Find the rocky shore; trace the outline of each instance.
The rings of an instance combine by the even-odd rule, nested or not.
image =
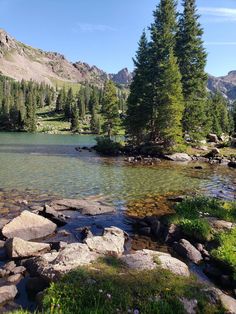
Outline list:
[[[26,200],[21,200],[23,210],[12,219],[1,221],[1,231],[0,254],[3,263],[0,269],[0,297],[1,311],[6,312],[20,307],[14,301],[15,297],[23,292],[18,285],[22,280],[26,280],[26,289],[29,295],[33,295],[39,305],[45,288],[49,287],[51,282],[57,282],[66,274],[82,266],[92,267],[93,263],[104,257],[115,256],[128,269],[138,271],[160,269],[167,270],[175,275],[188,278],[190,274],[190,263],[203,264],[205,273],[232,291],[236,288],[235,282],[231,282],[229,274],[217,266],[210,256],[207,243],[198,243],[185,238],[176,225],[167,225],[164,220],[154,216],[141,219],[135,219],[134,226],[140,234],[153,237],[158,241],[162,240],[170,248],[169,252],[144,249],[134,251],[130,249],[130,243],[132,239],[126,232],[117,227],[105,227],[101,235],[95,235],[86,227],[81,229],[79,237],[73,240],[60,227],[66,225],[69,218],[67,214],[71,211],[77,211],[84,215],[94,216],[107,214],[112,215],[116,209],[101,199],[89,198],[87,199],[55,199],[39,205],[32,205]],[[209,295],[209,301],[214,296],[214,302],[220,302],[227,309],[227,313],[236,313],[236,300],[213,286],[205,284]],[[221,220],[213,218],[209,220],[215,229],[232,229],[234,225]],[[180,202],[182,198],[171,199]],[[55,236],[52,242],[51,235]],[[197,313],[197,306],[196,311],[187,313]],[[65,236],[63,241],[63,231]]]

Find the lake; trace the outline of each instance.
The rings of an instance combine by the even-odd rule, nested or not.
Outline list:
[[[74,149],[79,146],[92,146],[96,143],[94,136],[86,135],[60,135],[13,133],[0,133],[0,188],[8,191],[15,189],[21,191],[28,190],[40,194],[44,193],[76,198],[83,196],[103,194],[113,201],[121,203],[134,198],[140,198],[149,193],[153,194],[171,192],[182,193],[186,191],[199,191],[203,193],[229,199],[234,199],[236,194],[236,179],[235,170],[224,166],[203,165],[203,170],[194,169],[195,164],[179,164],[168,162],[163,162],[155,166],[133,166],[124,162],[124,158],[111,158],[101,157],[94,152],[86,150],[79,152]]]

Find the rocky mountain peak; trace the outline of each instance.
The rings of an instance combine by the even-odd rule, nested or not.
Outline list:
[[[111,79],[115,82],[119,84],[123,84],[128,85],[131,83],[133,76],[133,74],[126,68],[125,68],[121,70],[116,74],[110,74]]]

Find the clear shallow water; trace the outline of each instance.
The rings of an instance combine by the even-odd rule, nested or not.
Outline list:
[[[90,195],[102,194],[119,203],[129,199],[141,197],[149,193],[158,193],[190,191],[202,191],[207,194],[234,199],[236,194],[236,170],[221,166],[214,166],[204,165],[204,170],[195,170],[193,164],[187,165],[178,165],[168,162],[163,162],[157,166],[149,167],[131,166],[126,164],[122,158],[108,158],[100,157],[96,153],[85,150],[81,152],[76,151],[74,147],[95,145],[94,136],[84,135],[58,135],[11,133],[0,133],[0,187],[6,190],[15,189],[23,191],[29,189],[39,193],[48,193],[54,195],[60,195],[64,197],[78,197]]]

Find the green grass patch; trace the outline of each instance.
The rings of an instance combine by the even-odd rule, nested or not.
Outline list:
[[[179,218],[183,218],[192,220],[193,219],[197,219],[201,218],[205,216],[210,216],[232,222],[236,222],[236,202],[227,202],[219,200],[214,198],[202,197],[197,197],[193,198],[187,198],[182,202],[176,205],[176,213]]]
[[[187,198],[182,202],[176,205],[175,208],[176,214],[170,217],[169,221],[179,226],[184,234],[188,237],[196,240],[205,242],[210,240],[214,238],[215,233],[209,223],[205,218],[210,216],[213,217],[231,222],[236,222],[236,202],[227,202],[219,200],[214,198],[202,197],[196,197],[194,198]]]
[[[53,283],[47,291],[44,301],[44,313],[57,314],[61,313],[65,314],[78,313],[88,314],[137,313],[148,314],[152,313],[161,314],[182,314],[186,313],[179,298],[184,297],[198,299],[199,309],[198,313],[223,313],[221,308],[216,305],[209,306],[209,301],[206,295],[201,291],[202,287],[193,277],[188,278],[176,276],[167,271],[156,270],[139,272],[127,270],[126,267],[114,258],[106,258],[93,265],[93,268],[82,268],[67,275],[59,283]]]
[[[182,231],[186,236],[191,237],[192,237],[198,241],[202,242],[209,241],[213,238],[212,229],[210,225],[206,220],[200,219],[196,219],[190,220],[186,219],[182,219],[181,221],[180,219],[179,226],[180,226]]]
[[[236,228],[233,228],[231,231],[222,233],[217,236],[217,241],[218,239],[219,244],[218,248],[213,250],[211,253],[213,257],[220,261],[224,263],[231,268],[233,275],[233,276],[236,281]]]

